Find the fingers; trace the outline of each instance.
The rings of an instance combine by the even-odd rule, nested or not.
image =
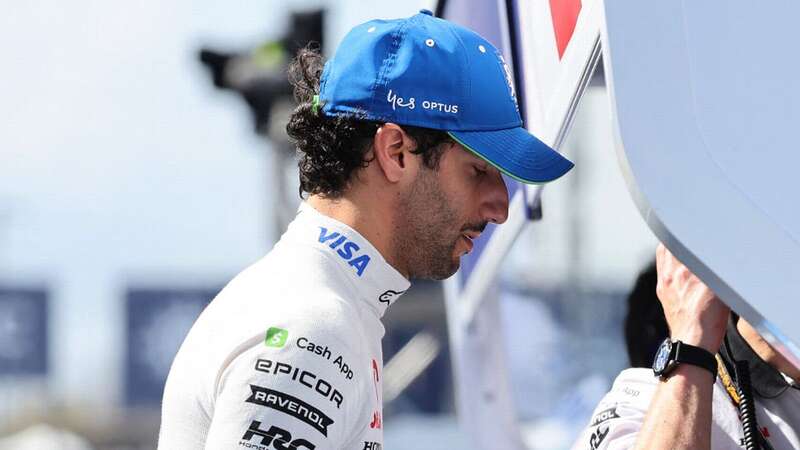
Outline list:
[[[676,260],[674,257],[664,245],[663,243],[659,243],[656,250],[656,260],[657,272],[660,280],[662,274],[671,273],[675,264]]]
[[[658,280],[659,284],[671,285],[677,283],[683,284],[694,283],[705,284],[692,272],[661,243],[659,243],[656,250],[656,257]]]
[[[659,244],[656,250],[656,259],[658,274],[658,281],[656,292],[663,307],[666,319],[673,338],[714,351],[718,349],[725,331],[728,309],[707,286],[670,252],[663,244]]]
[[[673,284],[675,265],[680,264],[663,244],[664,243],[659,243],[656,250],[657,283],[656,290],[657,295],[661,301],[667,300],[669,287]]]

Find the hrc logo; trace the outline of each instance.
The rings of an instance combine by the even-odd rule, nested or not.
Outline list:
[[[319,242],[326,244],[332,249],[336,250],[336,253],[350,265],[355,268],[356,272],[359,277],[363,274],[370,260],[370,256],[366,254],[355,256],[360,249],[359,245],[347,239],[347,237],[338,232],[328,232],[327,228],[320,227]]]

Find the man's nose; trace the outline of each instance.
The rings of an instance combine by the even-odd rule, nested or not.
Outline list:
[[[486,191],[482,203],[480,212],[483,219],[487,221],[499,224],[504,223],[507,219],[508,215],[509,199],[506,185],[499,171],[487,185]]]

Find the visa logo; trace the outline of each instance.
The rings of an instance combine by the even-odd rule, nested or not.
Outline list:
[[[362,275],[370,260],[370,256],[366,254],[354,257],[356,252],[360,251],[360,247],[355,243],[348,240],[346,236],[342,235],[338,232],[331,232],[330,234],[326,228],[320,226],[320,231],[319,242],[326,244],[332,249],[351,266],[354,267],[359,277]]]

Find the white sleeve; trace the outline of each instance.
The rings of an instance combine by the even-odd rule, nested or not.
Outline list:
[[[336,331],[324,326],[305,329],[289,324],[270,328],[265,334],[244,345],[244,349],[224,369],[217,384],[214,411],[205,446],[206,450],[219,450],[232,448],[314,450],[341,449],[352,435],[358,422],[353,416],[360,412],[361,380],[365,375],[354,369],[351,364],[356,364],[356,352],[346,346]]]
[[[593,412],[589,425],[583,430],[574,444],[571,450],[625,450],[634,448],[654,391],[651,386],[640,383],[624,384],[618,380],[613,389],[601,401]]]

